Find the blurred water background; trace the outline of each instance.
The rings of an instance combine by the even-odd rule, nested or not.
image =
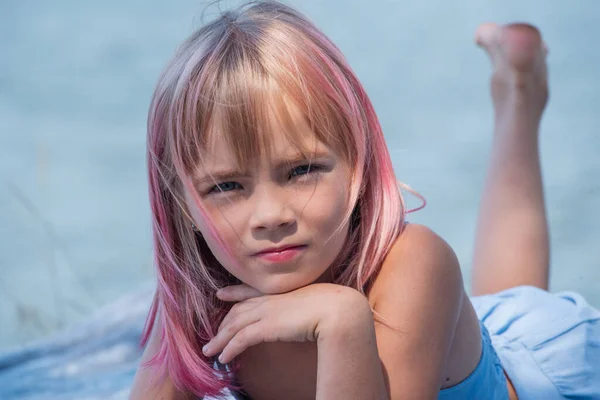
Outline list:
[[[189,0],[108,0],[100,2],[67,0],[1,0],[0,11],[0,349],[27,343],[84,319],[100,307],[152,283],[153,277],[145,165],[145,120],[150,97],[160,71],[178,44],[200,24],[205,3]],[[542,156],[552,237],[552,291],[570,289],[582,292],[595,306],[600,306],[600,112],[600,3],[596,0],[554,1],[487,0],[366,1],[298,0],[289,2],[311,17],[340,47],[366,87],[380,116],[399,178],[427,197],[429,207],[409,217],[411,221],[427,224],[447,239],[459,255],[468,284],[476,213],[491,141],[492,111],[488,89],[489,61],[471,42],[476,26],[483,21],[529,21],[540,27],[550,48],[551,98],[542,126]]]

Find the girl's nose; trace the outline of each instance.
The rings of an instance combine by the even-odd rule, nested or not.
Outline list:
[[[264,230],[273,231],[290,225],[295,222],[295,214],[291,206],[289,197],[283,191],[283,189],[272,189],[274,190],[261,189],[262,191],[258,193],[255,201],[255,205],[251,219],[251,228],[255,230]]]

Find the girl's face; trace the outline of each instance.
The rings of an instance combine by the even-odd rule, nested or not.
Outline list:
[[[185,192],[186,204],[197,226],[217,260],[233,275],[243,282],[266,294],[283,293],[317,281],[328,281],[327,271],[340,252],[348,235],[349,221],[344,220],[348,205],[351,171],[350,166],[333,150],[317,139],[303,119],[293,117],[303,135],[304,148],[312,149],[309,160],[295,149],[283,133],[272,138],[271,157],[262,156],[254,170],[237,172],[234,155],[223,135],[213,134],[205,155],[203,164],[192,177],[197,192],[207,213],[225,244],[230,251],[231,259],[208,234],[209,228],[201,216],[189,192]]]

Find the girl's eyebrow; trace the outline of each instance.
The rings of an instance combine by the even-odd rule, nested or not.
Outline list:
[[[227,169],[216,170],[194,178],[194,183],[198,184],[211,183],[215,181],[223,181],[236,178],[248,176],[248,171],[242,171],[236,168],[231,168]],[[279,170],[287,168],[292,165],[318,158],[328,158],[330,153],[323,151],[316,151],[311,153],[309,159],[305,154],[297,153],[287,158],[279,158],[275,163],[275,168]]]
[[[288,168],[291,165],[297,164],[302,162],[311,161],[314,159],[325,158],[329,158],[329,153],[324,151],[313,151],[307,158],[307,155],[301,153],[297,153],[293,155],[288,158],[280,158],[274,163],[277,170]]]
[[[197,184],[213,183],[216,181],[220,181],[222,182],[231,179],[238,178],[242,176],[246,176],[248,173],[241,171],[237,169],[226,169],[224,170],[216,171],[208,173],[204,175],[200,176],[194,178],[194,183]]]

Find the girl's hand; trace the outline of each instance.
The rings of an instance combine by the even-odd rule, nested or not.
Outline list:
[[[225,365],[249,347],[264,342],[293,342],[316,341],[322,337],[325,332],[338,332],[367,324],[373,325],[373,318],[369,304],[365,296],[352,288],[333,284],[313,284],[284,294],[272,295],[265,295],[250,287],[242,284],[219,289],[216,296],[223,301],[236,302],[219,327],[217,335],[203,348],[203,353],[210,357],[220,352],[219,361]]]

